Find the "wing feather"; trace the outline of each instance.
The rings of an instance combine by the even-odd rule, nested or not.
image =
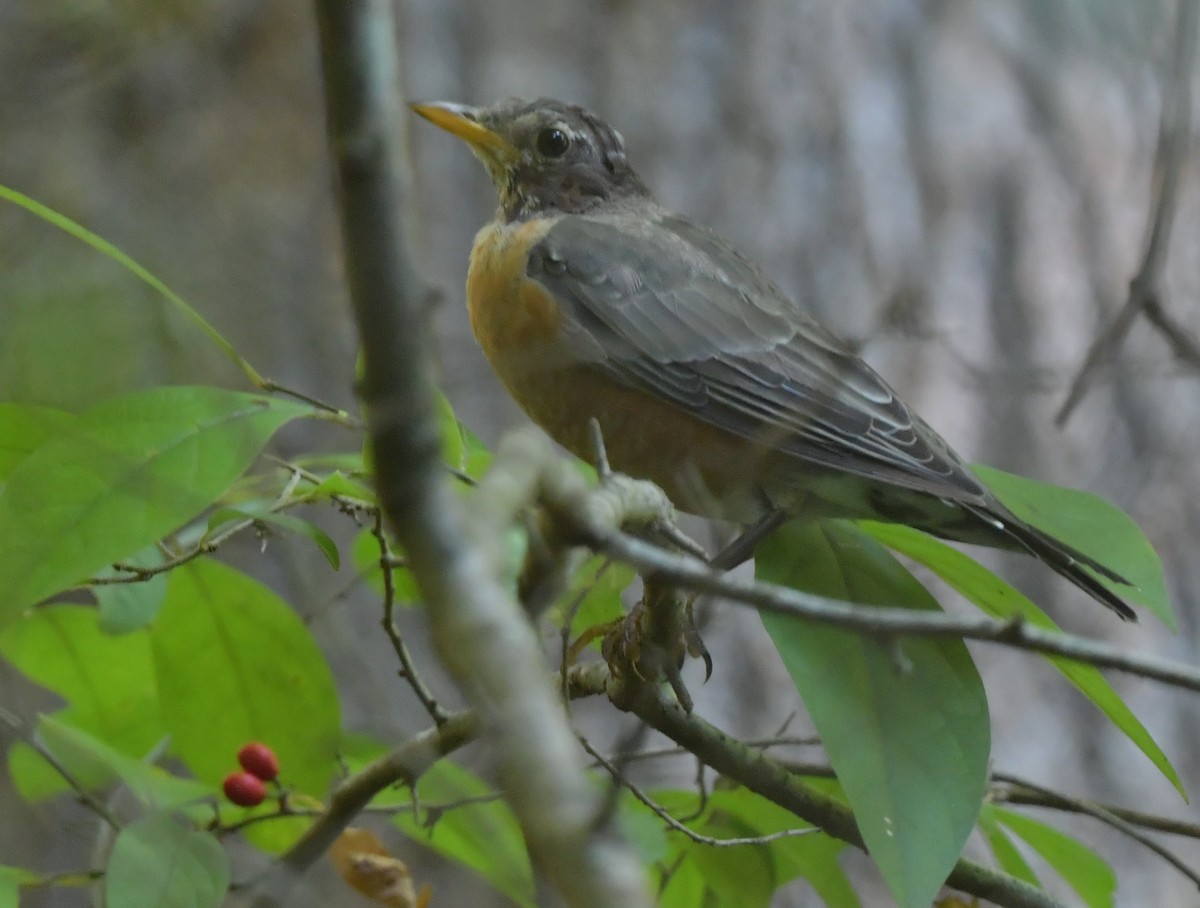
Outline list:
[[[944,441],[903,403],[887,384],[843,343],[819,326],[748,261],[714,233],[679,216],[664,213],[632,235],[628,225],[606,216],[572,216],[561,219],[530,253],[529,274],[545,285],[564,306],[565,341],[577,356],[620,382],[674,402],[708,423],[751,440],[765,441],[796,460],[797,466],[812,465],[857,475],[870,481],[977,504],[990,500],[985,490]]]

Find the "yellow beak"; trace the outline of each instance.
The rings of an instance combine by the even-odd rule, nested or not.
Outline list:
[[[502,136],[478,122],[482,111],[478,108],[451,102],[420,102],[409,104],[412,110],[437,126],[464,140],[477,152],[496,161],[503,161],[516,156],[516,149]]]

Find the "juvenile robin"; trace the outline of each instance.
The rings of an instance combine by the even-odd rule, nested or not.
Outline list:
[[[466,294],[473,331],[500,380],[529,417],[565,448],[584,458],[589,452],[588,419],[598,419],[613,469],[655,482],[685,511],[747,524],[773,513],[868,519],[905,524],[946,539],[1030,553],[1125,619],[1136,620],[1131,607],[1097,578],[1126,583],[1116,573],[1015,516],[971,473],[961,458],[864,362],[788,297],[739,251],[712,231],[659,205],[628,162],[621,135],[587,109],[553,100],[509,100],[484,109],[443,102],[411,105],[417,113],[466,142],[488,171],[500,195],[497,217],[478,232],[470,258]]]

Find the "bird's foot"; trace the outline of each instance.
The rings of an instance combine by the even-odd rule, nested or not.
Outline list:
[[[686,656],[703,659],[706,668],[705,681],[711,676],[713,663],[695,624],[692,598],[672,588],[647,582],[643,599],[636,604],[628,616],[609,631],[604,640],[602,652],[611,669],[618,674],[629,672],[641,680],[652,682],[665,681],[672,689],[682,707],[690,713],[693,707],[693,700],[681,676],[681,669]]]

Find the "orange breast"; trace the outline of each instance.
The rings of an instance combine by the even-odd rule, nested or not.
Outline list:
[[[485,226],[477,235],[471,255],[467,283],[467,297],[471,326],[486,355],[495,367],[508,358],[528,356],[532,349],[552,343],[557,338],[561,317],[556,302],[540,287],[525,278],[529,250],[541,240],[554,224],[553,219],[540,219],[509,226],[495,222]]]
[[[479,231],[472,251],[467,287],[470,324],[484,352],[505,387],[530,418],[560,444],[587,461],[593,460],[587,427],[589,418],[598,418],[613,469],[657,482],[684,511],[739,520],[752,520],[763,503],[756,486],[770,451],[708,424],[666,400],[614,382],[589,365],[570,360],[570,351],[559,339],[563,316],[558,304],[542,285],[525,277],[528,252],[554,225],[551,219],[513,225],[491,224]]]

